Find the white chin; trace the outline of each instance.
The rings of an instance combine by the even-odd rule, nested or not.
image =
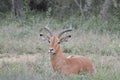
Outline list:
[[[53,55],[55,52],[49,52],[49,54]]]

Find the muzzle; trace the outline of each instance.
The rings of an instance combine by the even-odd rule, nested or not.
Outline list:
[[[55,52],[53,48],[50,48],[48,52],[48,53],[53,54],[55,54]]]

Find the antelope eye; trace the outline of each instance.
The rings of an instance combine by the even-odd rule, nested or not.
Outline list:
[[[50,40],[47,41],[50,43]]]
[[[60,44],[60,41],[58,41],[57,44]]]

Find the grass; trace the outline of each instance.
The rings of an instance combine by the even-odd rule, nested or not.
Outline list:
[[[74,28],[71,34],[72,34],[72,38],[70,40],[69,38],[69,42],[61,44],[63,50],[66,54],[64,55],[83,55],[88,58],[94,63],[96,68],[96,72],[94,75],[86,74],[81,74],[73,76],[74,75],[66,75],[54,72],[52,69],[50,62],[49,55],[47,54],[48,46],[49,45],[47,41],[43,41],[39,36],[39,29],[47,24],[47,19],[40,16],[41,17],[35,16],[29,18],[31,19],[27,19],[22,21],[21,20],[15,21],[10,18],[1,21],[0,32],[0,80],[119,80],[120,78],[120,68],[119,70],[120,64],[120,47],[119,28],[120,24],[114,21],[112,22],[103,22],[94,18],[94,17],[87,21],[81,21],[80,19],[71,17],[75,21],[73,23]],[[59,32],[60,31],[64,28],[70,27],[69,26],[69,20],[61,23],[59,20],[51,19],[51,23],[50,25],[53,31]],[[30,57],[25,57],[23,56],[28,56]]]
[[[91,32],[81,32],[78,30],[79,31],[75,31],[73,34],[72,32],[73,36],[71,40],[71,43],[70,41],[67,45],[67,42],[64,46],[63,44],[64,50],[65,52],[78,53],[79,55],[79,52],[84,53],[98,54],[105,55],[119,55],[119,51],[120,45],[119,47],[120,43],[119,43],[120,41],[118,37],[118,35],[111,35],[107,33],[102,34],[96,33],[89,31]],[[77,35],[78,33],[79,35],[79,36]]]
[[[93,75],[86,74],[86,75],[81,74],[73,76],[60,74],[58,73],[56,73],[52,70],[49,59],[49,55],[47,55],[47,52],[46,54],[41,56],[41,54],[39,54],[39,57],[38,61],[34,62],[19,62],[15,63],[17,62],[12,63],[8,62],[4,62],[4,63],[0,69],[0,79],[3,80],[15,80],[13,79],[18,80],[62,80],[60,79],[65,80],[77,80],[81,79],[90,80],[118,80],[120,79],[119,74],[120,76],[120,69],[119,71],[120,64],[119,62],[120,58],[118,57],[109,56],[105,56],[95,55],[89,56],[94,63],[96,67],[96,73]],[[87,55],[86,56],[87,58]]]

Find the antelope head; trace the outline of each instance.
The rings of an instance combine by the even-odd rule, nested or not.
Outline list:
[[[68,29],[64,30],[55,36],[53,34],[50,30],[49,28],[45,27],[43,28],[50,34],[48,35],[40,34],[40,36],[42,36],[46,38],[46,39],[49,43],[49,51],[48,52],[52,55],[53,55],[60,51],[60,44],[63,42],[67,42],[68,40],[71,36],[71,35],[66,36],[62,37],[62,36],[64,33],[72,31],[72,29]]]

